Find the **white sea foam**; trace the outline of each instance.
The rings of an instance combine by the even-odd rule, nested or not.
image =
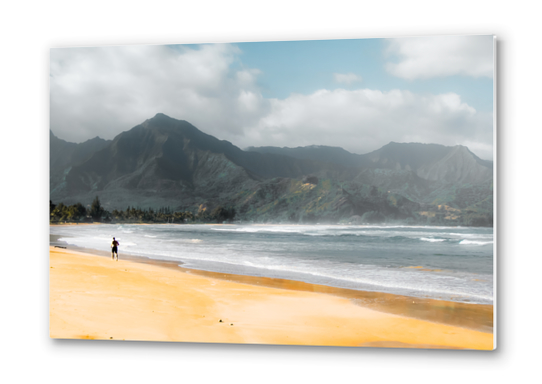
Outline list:
[[[465,245],[484,245],[493,244],[493,241],[480,241],[466,240],[467,239],[460,241],[460,243],[458,244]]]
[[[447,240],[445,239],[441,239],[429,238],[425,238],[424,237],[420,238],[421,241],[432,242],[442,242]]]
[[[119,241],[119,246],[123,246],[125,247],[129,246],[131,247],[135,247],[139,244],[133,242],[125,241],[120,240],[122,239],[118,239]]]
[[[363,290],[401,292],[411,294],[415,292],[425,297],[438,297],[443,296],[468,298],[473,301],[486,302],[492,302],[492,289],[479,289],[474,291],[468,286],[466,277],[443,276],[417,271],[404,272],[395,270],[387,270],[374,266],[365,266],[356,271],[351,268],[347,272],[345,266],[331,263],[315,268],[308,265],[287,263],[281,264],[272,264],[252,262],[244,260],[241,264],[261,270],[267,270],[262,275],[281,276],[280,272],[286,272],[290,274],[288,277],[296,276],[298,280],[321,283],[347,288],[362,288]],[[193,264],[197,269],[198,265],[189,263],[182,266],[190,268]],[[445,285],[437,281],[447,280]],[[274,275],[268,272],[278,272]],[[472,281],[472,277],[467,280]],[[233,263],[224,263],[231,265]]]

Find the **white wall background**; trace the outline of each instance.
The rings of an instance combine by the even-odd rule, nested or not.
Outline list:
[[[79,2],[53,0],[45,2],[4,2],[0,13],[1,139],[1,219],[3,246],[0,281],[1,287],[0,335],[2,355],[1,382],[118,383],[200,382],[204,383],[273,382],[374,382],[439,383],[520,381],[538,378],[541,310],[539,301],[541,264],[539,225],[540,210],[540,87],[539,9],[533,1],[504,2],[460,0],[448,3],[421,0],[366,2],[337,0],[330,2],[279,0],[262,2],[237,0],[188,2],[155,0],[151,2],[107,1]],[[408,36],[430,34],[497,34],[499,41],[499,237],[499,348],[493,352],[404,350],[121,342],[77,341],[57,341],[48,339],[48,50],[53,47],[149,43],[189,43]]]

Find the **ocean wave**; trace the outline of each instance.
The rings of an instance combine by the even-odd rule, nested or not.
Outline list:
[[[463,285],[465,279],[447,276],[446,280],[452,280],[456,282],[456,287],[444,286],[440,283],[444,278],[433,275],[426,275],[420,280],[420,276],[415,280],[408,276],[411,272],[401,272],[395,271],[390,274],[380,270],[378,267],[366,268],[363,274],[355,274],[347,273],[347,269],[333,267],[312,269],[306,266],[289,264],[264,264],[245,260],[240,262],[228,261],[220,261],[218,264],[235,266],[242,265],[260,270],[280,272],[286,272],[295,276],[289,275],[289,278],[302,281],[328,284],[339,287],[375,291],[385,291],[414,294],[429,297],[445,296],[449,299],[454,298],[461,298],[483,303],[492,302],[493,298],[491,291],[487,292],[474,292]],[[182,267],[199,269],[201,267],[190,262]],[[324,279],[324,281],[312,279],[308,276]],[[265,271],[263,275],[270,276]]]
[[[432,242],[442,242],[446,240],[444,239],[427,238],[421,237],[423,238],[420,238],[421,241]]]
[[[137,245],[137,244],[132,242],[124,241],[121,240],[121,239],[117,239],[119,240],[119,246],[128,247],[138,246]]]
[[[493,244],[493,241],[478,241],[468,240],[466,239],[459,242],[460,245],[484,245]]]
[[[453,232],[449,233],[445,233],[441,235],[446,235],[457,238],[471,239],[475,238],[480,239],[493,239],[493,234],[474,233],[468,234],[470,233],[456,233]]]
[[[217,228],[213,230],[218,231],[236,233],[250,233],[273,234],[296,235],[312,237],[377,237],[396,238],[394,237],[409,239],[419,236],[419,233],[415,233],[411,234],[407,232],[396,231],[390,232],[374,230],[343,228],[327,228],[325,227],[316,229],[312,228],[258,228],[249,227],[251,228],[235,228],[229,229]],[[421,233],[424,234],[429,235],[432,233]]]
[[[234,233],[265,234],[274,235],[274,234],[295,235],[324,238],[356,237],[361,238],[365,237],[370,238],[403,239],[430,242],[442,242],[448,240],[454,240],[467,239],[470,241],[493,241],[493,234],[477,234],[463,233],[451,231],[447,233],[438,233],[440,238],[435,238],[435,230],[439,230],[451,228],[460,229],[457,227],[439,227],[417,226],[380,226],[376,225],[368,226],[363,225],[353,226],[338,226],[329,225],[307,226],[302,225],[298,226],[256,226],[234,227],[217,227],[212,229],[216,231]]]

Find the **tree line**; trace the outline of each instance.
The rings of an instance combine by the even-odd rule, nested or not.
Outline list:
[[[77,203],[69,206],[62,203],[55,205],[50,201],[50,223],[75,222],[94,222],[117,223],[184,223],[193,222],[206,223],[215,222],[217,223],[230,222],[234,220],[236,213],[234,207],[227,207],[219,206],[209,212],[206,210],[200,210],[196,215],[189,211],[174,211],[169,207],[162,207],[156,210],[151,208],[145,209],[129,206],[124,210],[119,210],[115,209],[110,212],[103,208],[98,197],[96,197],[88,209],[80,203]]]

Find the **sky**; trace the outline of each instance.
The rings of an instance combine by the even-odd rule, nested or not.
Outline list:
[[[67,141],[80,142],[96,137],[111,139],[159,113],[189,122],[204,132],[243,148],[250,146],[268,146],[291,147],[314,145],[338,146],[354,153],[364,154],[375,150],[392,141],[463,145],[483,159],[493,160],[493,36],[426,36],[389,39],[365,39],[174,45],[139,45],[50,49],[50,128],[56,136]]]

